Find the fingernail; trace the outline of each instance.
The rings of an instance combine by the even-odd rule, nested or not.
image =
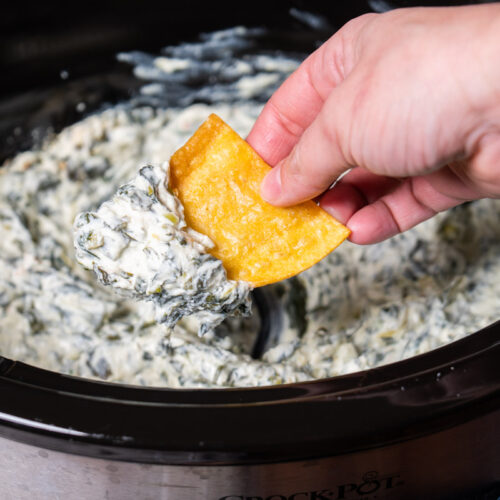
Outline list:
[[[281,186],[280,163],[270,171],[264,179],[261,185],[261,195],[264,200],[270,203],[276,202],[279,198],[281,194]]]

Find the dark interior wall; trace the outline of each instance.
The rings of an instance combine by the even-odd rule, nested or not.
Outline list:
[[[291,9],[306,10],[320,14],[329,24],[332,32],[350,19],[365,12],[403,6],[472,3],[468,2],[439,2],[403,0],[356,0],[350,1],[328,0],[285,0],[217,1],[205,2],[189,0],[168,1],[148,0],[88,0],[84,2],[58,1],[47,0],[35,2],[17,1],[8,3],[0,8],[0,95],[33,88],[34,78],[38,85],[55,81],[62,70],[71,71],[73,76],[101,70],[113,64],[116,51],[136,49],[157,50],[164,45],[193,38],[201,31],[209,31],[240,24],[249,26],[264,25],[274,29],[299,27],[301,23],[290,13]]]
[[[266,36],[271,48],[307,54],[350,19],[363,13],[417,5],[447,5],[481,2],[408,0],[270,0],[228,1],[214,0],[207,2],[188,0],[88,0],[81,2],[54,0],[31,2],[20,0],[0,5],[0,162],[20,151],[37,144],[48,130],[58,130],[82,117],[78,104],[84,101],[87,114],[105,105],[127,99],[141,83],[133,77],[129,66],[116,61],[117,52],[137,49],[157,53],[164,46],[195,39],[198,34],[239,25],[268,27]],[[314,13],[315,17],[308,19],[304,12]]]

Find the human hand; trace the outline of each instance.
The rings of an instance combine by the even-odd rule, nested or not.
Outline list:
[[[262,184],[262,196],[273,205],[287,206],[320,196],[321,207],[352,229],[351,241],[362,244],[374,243],[406,230],[442,211],[466,201],[486,197],[500,197],[500,4],[462,7],[402,9],[383,14],[367,14],[349,22],[308,58],[282,85],[267,103],[247,139],[268,164],[275,165]],[[341,175],[348,171],[332,189],[328,189]]]

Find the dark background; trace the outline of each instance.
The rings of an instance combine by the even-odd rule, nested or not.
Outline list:
[[[134,49],[157,50],[163,46],[181,40],[185,41],[193,38],[201,31],[210,31],[239,24],[248,26],[263,25],[276,29],[285,28],[304,28],[290,13],[291,8],[319,13],[328,21],[332,32],[352,18],[365,12],[403,6],[461,4],[474,2],[449,2],[398,0],[357,0],[353,1],[323,0],[212,1],[204,2],[189,0],[166,1],[138,0],[91,0],[80,2],[48,1],[35,2],[13,1],[0,8],[0,95],[4,95],[52,82],[59,78],[61,70],[67,70],[71,77],[103,69],[114,63],[114,56],[117,51]]]
[[[55,131],[82,118],[78,103],[85,102],[84,114],[127,98],[142,84],[133,77],[130,66],[116,61],[117,52],[137,49],[157,54],[163,46],[196,39],[200,33],[241,25],[249,27],[262,26],[268,28],[267,42],[274,48],[307,54],[350,19],[366,12],[379,12],[399,7],[483,3],[460,1],[452,2],[404,0],[282,0],[218,1],[206,2],[190,0],[88,0],[84,2],[52,1],[27,2],[19,0],[0,7],[0,163],[20,151],[37,145],[49,131]],[[304,21],[301,11],[315,13],[316,17]]]

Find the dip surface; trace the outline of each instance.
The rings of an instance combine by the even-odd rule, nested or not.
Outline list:
[[[121,297],[97,282],[92,272],[83,270],[74,257],[72,224],[77,213],[95,210],[123,184],[136,176],[139,165],[162,165],[212,111],[218,114],[245,137],[261,109],[258,105],[238,104],[215,106],[196,104],[181,111],[119,106],[89,117],[48,139],[41,150],[21,153],[0,168],[0,354],[52,370],[82,376],[132,384],[175,387],[222,387],[267,385],[328,377],[378,366],[422,353],[460,338],[500,318],[500,202],[488,200],[466,205],[433,219],[404,234],[376,245],[362,247],[347,243],[311,269],[290,280],[272,286],[285,311],[281,337],[256,361],[249,356],[258,326],[258,318],[232,320],[198,338],[199,321],[188,318],[180,321],[169,336],[167,326],[155,322],[154,304]]]
[[[172,328],[181,317],[194,315],[200,322],[199,334],[202,335],[219,324],[227,317],[233,315],[250,315],[250,287],[248,283],[228,280],[222,263],[207,252],[215,245],[207,236],[195,231],[186,225],[183,208],[178,198],[168,189],[169,175],[167,165],[157,166],[148,165],[141,168],[135,178],[120,187],[110,200],[106,201],[95,211],[80,213],[74,223],[76,259],[86,269],[93,270],[100,283],[111,286],[117,293],[140,300],[148,300],[154,304],[156,321]]]

